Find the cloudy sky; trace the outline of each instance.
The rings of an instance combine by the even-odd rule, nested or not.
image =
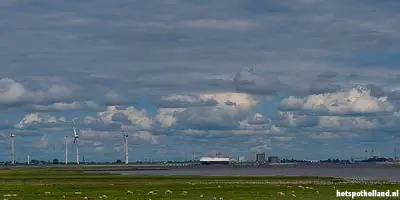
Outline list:
[[[233,157],[244,156],[253,160],[255,152],[264,151],[268,155],[302,159],[341,158],[364,156],[364,149],[375,149],[376,154],[393,156],[393,148],[400,147],[397,136],[400,131],[400,18],[398,1],[356,0],[289,0],[285,1],[261,0],[218,0],[214,1],[176,0],[96,0],[74,1],[30,0],[2,0],[0,4],[0,129],[0,160],[10,160],[9,131],[16,133],[16,159],[24,162],[28,154],[33,159],[63,159],[65,136],[72,136],[72,122],[74,118],[80,137],[80,151],[87,161],[112,161],[123,158],[123,132],[130,134],[130,160],[162,160],[184,159],[218,153]],[[70,160],[75,159],[72,141],[68,139]]]

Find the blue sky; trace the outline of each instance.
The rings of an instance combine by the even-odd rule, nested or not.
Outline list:
[[[400,68],[400,16],[398,12],[400,1],[353,0],[291,0],[287,1],[241,0],[195,1],[171,0],[148,1],[136,0],[95,0],[79,1],[19,0],[0,3],[0,115],[0,160],[10,160],[8,133],[12,130],[16,135],[16,160],[25,161],[28,154],[34,159],[63,159],[64,135],[72,136],[72,119],[75,119],[80,138],[81,155],[87,160],[112,161],[123,158],[123,131],[130,135],[130,160],[143,160],[149,156],[154,160],[191,158],[193,153],[198,156],[220,153],[233,157],[244,156],[253,160],[255,152],[264,151],[268,155],[309,159],[333,157],[345,158],[364,155],[364,150],[373,148],[382,155],[392,156],[393,148],[400,147],[396,137],[399,133]],[[74,150],[69,139],[69,159],[74,160]]]

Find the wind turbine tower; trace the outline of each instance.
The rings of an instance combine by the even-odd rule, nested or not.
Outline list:
[[[68,164],[68,139],[67,141],[68,137],[69,136],[65,136],[65,164]]]
[[[11,160],[12,158],[11,162],[14,166],[15,163],[15,150],[14,152],[15,148],[15,134],[11,133],[10,132],[11,147]]]
[[[129,157],[128,153],[129,153],[128,141],[128,137],[129,135],[125,133],[124,136],[124,141],[125,157],[125,164],[128,165],[129,161]]]
[[[74,124],[73,128],[74,134],[74,143],[76,147],[76,163],[79,164],[79,154],[78,139],[79,137],[77,133],[75,127],[75,123],[73,119],[73,124]]]

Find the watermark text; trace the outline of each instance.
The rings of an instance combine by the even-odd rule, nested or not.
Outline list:
[[[350,197],[353,199],[356,197],[400,197],[400,193],[399,190],[393,191],[388,190],[384,191],[372,190],[366,191],[368,190],[352,191],[342,191],[336,190],[336,196],[339,197]]]

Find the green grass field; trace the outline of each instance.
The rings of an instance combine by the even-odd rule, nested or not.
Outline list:
[[[359,183],[347,182],[341,179],[309,177],[210,177],[156,176],[127,176],[103,174],[89,174],[78,171],[69,171],[58,169],[30,169],[22,170],[0,170],[0,199],[17,200],[17,199],[32,200],[77,199],[145,199],[158,200],[165,199],[169,200],[174,199],[200,199],[215,199],[219,200],[226,199],[240,200],[261,199],[319,199],[323,200],[338,199],[335,195],[336,189],[344,191],[374,190],[390,190],[394,191],[400,189],[399,185],[380,183]],[[397,199],[395,198],[378,198],[381,199]],[[359,197],[355,199],[369,199]]]

